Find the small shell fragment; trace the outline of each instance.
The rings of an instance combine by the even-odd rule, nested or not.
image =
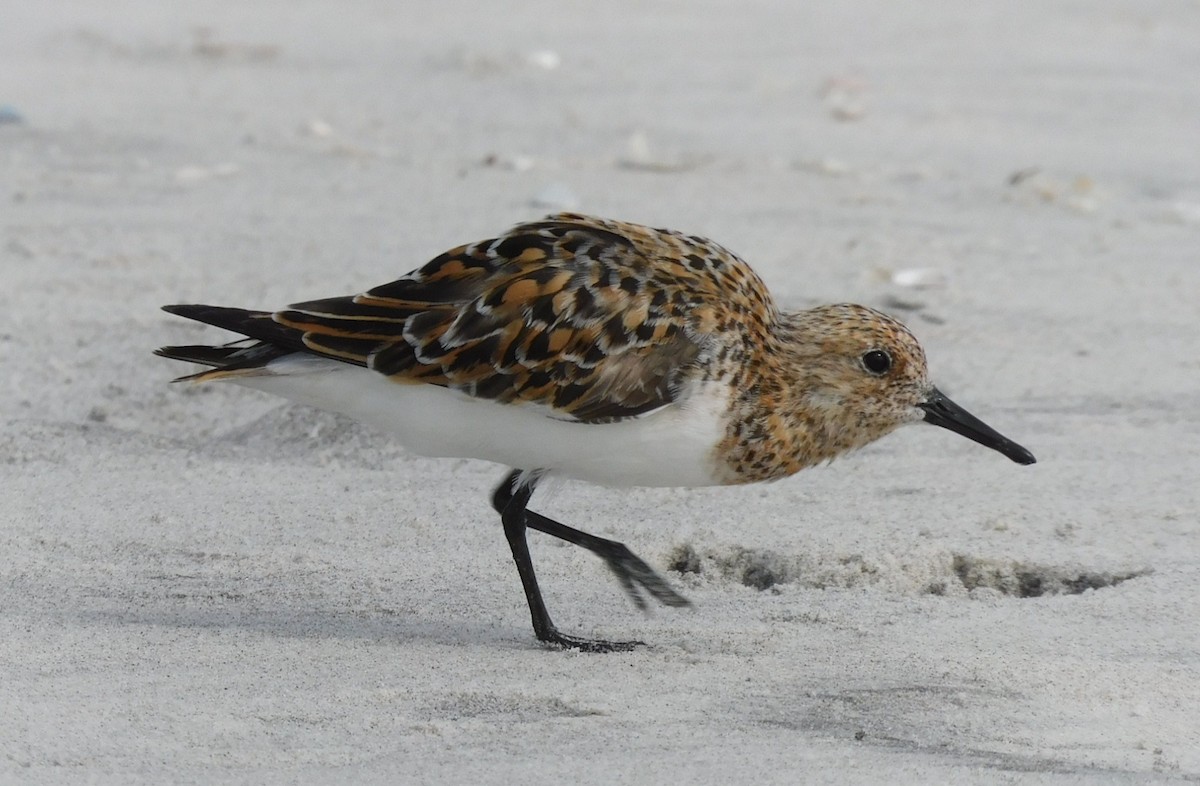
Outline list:
[[[914,289],[931,289],[944,287],[946,283],[946,275],[941,271],[934,268],[907,268],[891,272],[890,282],[897,286]]]

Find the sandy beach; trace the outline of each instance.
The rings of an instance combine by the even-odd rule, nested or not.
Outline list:
[[[1200,781],[1200,15],[1197,2],[985,3],[614,3],[312,2],[84,3],[2,3],[0,29],[0,783],[754,783],[1171,783]],[[535,498],[540,512],[631,547],[695,604],[640,614],[592,554],[537,535],[530,542],[547,601],[565,631],[648,642],[635,652],[599,655],[547,650],[534,641],[520,584],[488,494],[505,469],[478,461],[425,459],[352,422],[229,385],[168,385],[191,367],[152,356],[158,345],[217,342],[229,335],[158,311],[166,302],[265,307],[364,290],[408,272],[447,248],[563,208],[708,235],[750,261],[785,308],[858,301],[898,316],[923,341],[937,386],[1039,458],[1027,468],[940,429],[911,426],[853,455],[776,484],[736,488],[615,490],[566,481]]]

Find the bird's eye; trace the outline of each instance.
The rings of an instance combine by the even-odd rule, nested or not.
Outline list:
[[[866,370],[872,374],[880,376],[887,373],[892,368],[892,357],[885,351],[876,349],[866,352],[861,359]]]

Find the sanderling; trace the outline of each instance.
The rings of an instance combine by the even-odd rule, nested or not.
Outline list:
[[[778,310],[763,282],[743,260],[711,240],[667,230],[565,213],[515,227],[504,235],[453,248],[402,278],[359,295],[303,302],[275,312],[197,305],[165,306],[172,313],[237,332],[248,338],[227,345],[163,347],[157,354],[214,367],[180,379],[197,381],[226,380],[346,415],[395,434],[408,449],[427,456],[480,458],[513,468],[492,495],[519,572],[538,640],[590,652],[629,648],[641,642],[596,641],[559,633],[546,610],[527,548],[527,527],[584,547],[602,558],[638,607],[645,608],[645,594],[670,607],[689,604],[658,573],[621,543],[587,534],[526,509],[539,479],[554,474],[611,486],[706,486],[776,480],[874,441],[904,424],[920,421],[948,428],[1025,465],[1035,457],[950,401],[928,379],[924,351],[901,323],[868,307],[839,303],[790,314]]]

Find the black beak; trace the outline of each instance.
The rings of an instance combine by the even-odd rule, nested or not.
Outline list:
[[[1001,453],[1019,464],[1028,465],[1036,462],[1035,457],[1025,448],[1007,439],[949,399],[937,389],[933,387],[926,402],[917,405],[925,411],[924,422],[945,428]]]

